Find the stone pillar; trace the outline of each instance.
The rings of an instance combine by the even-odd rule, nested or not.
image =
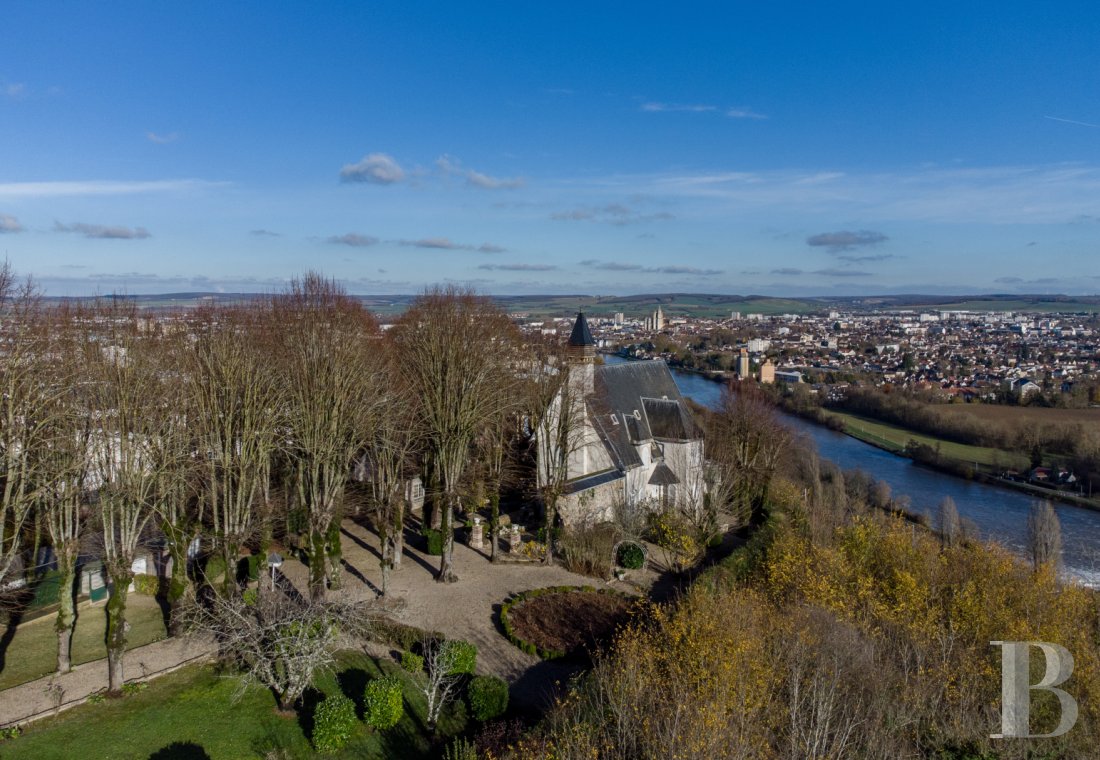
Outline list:
[[[472,518],[473,525],[471,529],[469,543],[470,547],[476,550],[481,550],[483,547],[483,527],[479,515]]]
[[[522,543],[522,526],[518,525],[512,525],[508,538],[509,542],[509,553],[517,553],[520,551]]]

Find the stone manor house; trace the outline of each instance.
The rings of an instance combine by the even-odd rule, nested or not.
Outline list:
[[[589,525],[610,519],[617,504],[658,508],[666,504],[688,509],[702,506],[704,454],[702,434],[664,361],[636,361],[612,365],[597,364],[594,341],[583,313],[578,314],[569,339],[569,392],[560,395],[548,419],[561,414],[563,403],[570,407],[575,432],[571,435],[566,482],[558,507],[563,523],[569,527]],[[547,440],[554,436],[545,435],[538,448],[538,457],[553,456]],[[545,467],[539,466],[539,486],[546,485]]]

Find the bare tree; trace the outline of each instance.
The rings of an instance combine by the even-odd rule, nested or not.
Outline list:
[[[1045,566],[1059,568],[1061,564],[1062,543],[1060,525],[1057,515],[1052,504],[1048,500],[1033,504],[1028,521],[1028,536],[1033,565],[1036,571]]]
[[[434,732],[443,708],[456,698],[458,687],[462,679],[462,673],[456,672],[458,649],[452,641],[429,638],[423,644],[423,669],[412,674],[416,680],[418,688],[425,696],[427,709],[426,715],[427,727]]]
[[[387,596],[390,572],[400,565],[403,548],[403,537],[406,502],[406,489],[411,471],[411,464],[419,441],[415,424],[412,401],[408,390],[400,381],[392,345],[388,343],[386,372],[380,384],[385,413],[377,416],[361,459],[361,476],[368,484],[370,505],[374,523],[379,535],[381,550],[380,565],[382,573],[381,596]]]
[[[381,411],[382,397],[377,380],[377,326],[370,314],[334,282],[310,272],[302,280],[293,282],[288,292],[274,298],[275,327],[282,332],[278,344],[287,436],[286,447],[295,504],[304,511],[309,532],[307,550],[310,569],[310,594],[322,600],[328,588],[340,584],[340,527],[345,489],[354,459],[368,441],[374,416]]]
[[[193,344],[188,340],[181,357],[187,381],[190,410],[189,421],[199,455],[202,500],[208,509],[215,541],[226,562],[225,591],[229,594],[237,589],[234,571],[244,542],[254,535],[264,511],[258,508],[263,496],[275,448],[281,398],[271,359],[265,352],[264,312],[259,305],[205,312],[198,320]]]
[[[205,601],[195,601],[187,607],[188,630],[195,634],[209,635],[217,640],[222,658],[238,668],[241,680],[238,695],[254,683],[271,689],[280,711],[289,711],[318,674],[332,667],[342,636],[356,636],[365,633],[367,625],[378,616],[369,604],[338,601],[312,601],[283,593],[261,594],[253,598],[213,595]]]
[[[70,341],[73,336],[71,313],[66,309],[58,309],[50,314],[51,331],[55,338],[54,353],[60,373],[42,381],[64,383],[64,390],[54,397],[54,408],[48,416],[46,444],[37,450],[43,472],[49,475],[42,480],[39,508],[54,551],[60,576],[59,606],[55,629],[58,637],[57,673],[65,673],[71,669],[71,642],[76,619],[75,599],[78,557],[87,522],[84,516],[89,507],[88,492],[91,462],[89,457],[93,431],[93,418],[86,398],[87,386],[79,377],[81,354]]]
[[[438,581],[447,582],[458,580],[453,568],[454,515],[460,504],[460,487],[477,435],[489,421],[513,407],[516,398],[509,388],[515,382],[514,347],[517,341],[515,328],[511,321],[487,299],[475,296],[472,292],[451,287],[430,289],[420,296],[393,329],[393,340],[400,353],[402,374],[412,394],[417,421],[422,431],[432,465],[437,469],[442,487],[442,516],[443,550]]]
[[[526,410],[530,426],[537,439],[536,467],[538,488],[543,502],[546,538],[545,565],[553,564],[553,534],[559,501],[566,491],[570,478],[570,465],[587,442],[585,434],[587,412],[583,370],[572,364],[567,354],[556,341],[535,341],[528,349],[535,359],[530,372],[525,373],[525,388]]]
[[[181,449],[174,438],[184,435],[185,420],[176,412],[175,400],[166,393],[157,328],[138,315],[132,304],[118,303],[96,310],[88,321],[93,334],[88,335],[84,343],[91,381],[91,408],[98,417],[99,424],[92,441],[93,479],[98,487],[97,500],[103,540],[103,558],[109,580],[107,647],[110,692],[118,692],[124,683],[123,662],[129,625],[126,621],[127,593],[134,574],[132,569],[146,529],[156,513],[154,506],[166,489]]]
[[[939,503],[936,526],[942,542],[945,547],[955,547],[962,539],[962,526],[956,505],[952,498],[948,495]]]
[[[716,481],[729,484],[720,492],[728,495],[729,502],[720,506],[742,516],[747,521],[755,522],[761,519],[771,483],[781,457],[791,440],[791,432],[778,418],[774,409],[754,382],[744,381],[724,388],[720,409],[708,417],[706,433],[706,448],[709,465],[718,469]]]
[[[0,268],[0,588],[6,583],[22,557],[23,532],[40,500],[41,490],[51,476],[41,468],[46,461],[38,455],[52,433],[50,423],[53,415],[61,412],[54,398],[65,386],[65,382],[50,382],[48,368],[52,360],[48,331],[44,327],[39,299],[32,283],[17,284],[9,264],[5,262]]]

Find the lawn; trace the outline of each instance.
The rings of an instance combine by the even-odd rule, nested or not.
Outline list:
[[[6,689],[52,673],[56,667],[57,639],[55,629],[56,615],[49,615],[20,625],[3,655],[3,668],[0,672],[0,689]],[[93,605],[83,604],[79,608],[72,649],[74,665],[105,658],[106,613],[104,604]],[[165,638],[167,634],[160,607],[152,597],[131,593],[128,598],[127,618],[131,625],[128,647],[130,649]]]
[[[151,681],[145,691],[118,699],[80,706],[57,717],[30,724],[21,737],[0,744],[0,755],[6,760],[64,760],[78,756],[81,760],[167,758],[296,758],[314,756],[308,737],[310,727],[308,718],[277,715],[274,698],[267,689],[252,687],[236,698],[238,679],[218,674],[211,665],[195,665]],[[383,733],[371,732],[361,723],[355,736],[338,758],[436,758],[442,756],[442,747],[432,744],[424,724],[425,702],[408,677],[393,662],[376,660],[358,652],[341,652],[335,672],[316,678],[317,690],[306,703],[314,704],[321,694],[345,693],[360,703],[366,682],[382,674],[398,673],[404,682],[405,714],[398,726]],[[444,710],[439,733],[447,738],[463,732],[467,721],[464,705],[460,700]]]
[[[938,446],[943,457],[964,462],[975,462],[989,466],[1024,469],[1028,466],[1028,459],[1023,455],[994,448],[972,446],[944,440],[918,433],[899,427],[850,414],[828,410],[826,414],[837,417],[844,421],[846,432],[856,437],[892,450],[902,450],[910,440],[936,448]]]

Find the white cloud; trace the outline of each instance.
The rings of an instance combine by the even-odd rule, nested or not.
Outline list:
[[[152,236],[144,227],[131,228],[123,226],[108,226],[78,222],[70,224],[64,224],[60,222],[55,222],[53,230],[57,232],[82,234],[85,238],[98,239],[144,239]]]
[[[13,98],[18,98],[23,96],[26,92],[26,86],[22,83],[10,83],[3,86],[3,91],[6,96]]]
[[[470,169],[463,168],[461,161],[448,155],[444,154],[435,161],[436,166],[444,176],[461,176],[465,178],[468,185],[484,189],[515,189],[525,185],[525,181],[522,177],[506,178],[498,178]]]
[[[642,104],[640,109],[644,112],[649,112],[653,113],[660,112],[712,112],[717,110],[717,106],[700,104],[679,104],[649,101]]]
[[[375,237],[362,235],[357,233],[345,233],[347,234],[327,237],[327,242],[331,244],[339,244],[354,247],[368,247],[376,244],[380,241]]]
[[[726,117],[737,119],[764,120],[769,116],[757,112],[749,108],[731,108],[726,110]]]
[[[4,214],[0,214],[0,233],[15,233],[22,232],[24,228],[15,216]]]
[[[150,131],[146,133],[147,140],[157,144],[166,144],[174,142],[179,139],[179,134],[175,132],[165,134],[161,134]]]
[[[372,153],[367,155],[359,162],[345,165],[340,172],[341,182],[361,182],[386,185],[401,182],[405,177],[405,172],[394,158],[384,153]]]
[[[118,195],[187,191],[226,186],[230,183],[214,182],[191,179],[179,180],[141,181],[55,181],[0,183],[0,197],[18,198],[41,197]]]

